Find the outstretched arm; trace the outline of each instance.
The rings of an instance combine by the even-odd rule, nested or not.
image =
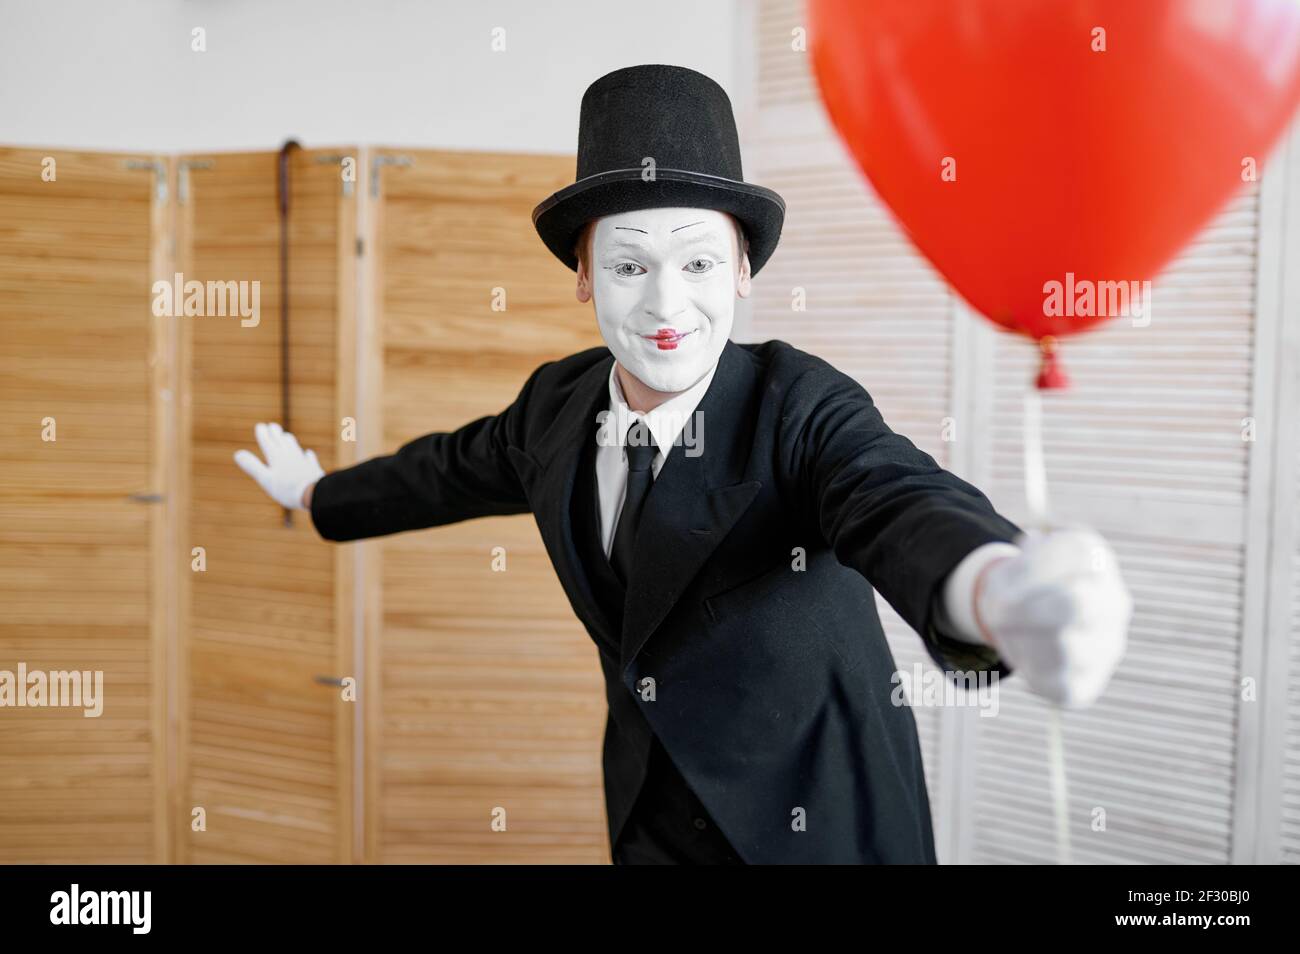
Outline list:
[[[477,419],[452,432],[432,433],[412,440],[393,453],[323,475],[312,451],[302,451],[294,437],[275,425],[257,425],[257,435],[268,459],[265,465],[248,451],[236,452],[236,462],[282,505],[309,508],[317,532],[327,540],[347,541],[436,526],[483,516],[529,513],[530,507],[506,447],[522,446],[524,413],[539,368],[527,381],[516,401],[500,413]],[[264,434],[272,437],[269,444],[263,442]]]
[[[1068,704],[1088,703],[1099,694],[1121,656],[1132,603],[1103,540],[1077,531],[1027,535],[998,512],[978,489],[937,465],[934,459],[888,427],[868,393],[855,380],[824,363],[804,373],[788,390],[782,416],[780,451],[795,492],[842,563],[857,569],[922,637],[930,654],[943,670],[992,670],[1007,674],[1016,666],[1035,692]]]

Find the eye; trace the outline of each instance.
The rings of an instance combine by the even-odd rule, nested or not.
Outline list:
[[[698,257],[688,262],[684,270],[696,274],[702,274],[707,272],[712,269],[715,263],[711,259],[704,257]]]
[[[626,277],[631,277],[646,271],[634,262],[626,261],[611,267],[615,274]],[[640,271],[633,271],[638,268]]]

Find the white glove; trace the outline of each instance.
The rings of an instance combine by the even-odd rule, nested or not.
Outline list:
[[[953,622],[980,641],[995,648],[1035,693],[1070,709],[1091,705],[1105,688],[1123,656],[1133,608],[1132,598],[1120,575],[1114,552],[1100,535],[1084,526],[1025,531],[1015,544],[991,544],[974,552],[954,573],[944,594]]]
[[[241,449],[234,454],[235,463],[257,482],[268,495],[282,506],[291,509],[305,509],[302,499],[306,489],[325,475],[313,450],[303,451],[293,434],[284,430],[278,423],[257,423],[254,428],[256,439],[266,459],[266,464],[251,451]]]

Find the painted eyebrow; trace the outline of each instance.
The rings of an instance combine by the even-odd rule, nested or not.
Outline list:
[[[703,219],[702,220],[672,229],[671,232],[676,232],[686,228],[692,227],[695,225],[703,224]],[[626,230],[639,232],[643,234],[648,234],[646,230],[629,227],[615,227],[616,230]]]
[[[724,241],[720,233],[715,229],[704,234],[690,237],[689,244],[694,244],[711,240],[718,241]],[[641,248],[641,244],[628,240],[622,240],[611,244],[615,247],[624,247]],[[674,233],[701,224],[706,224],[703,220],[669,230]],[[646,235],[650,234],[645,230],[631,227],[621,227],[615,226],[615,230],[633,231]]]

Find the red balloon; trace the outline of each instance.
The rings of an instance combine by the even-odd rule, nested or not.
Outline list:
[[[1079,332],[1124,310],[1124,295],[1155,275],[1240,187],[1283,130],[1300,96],[1300,3],[1281,0],[809,0],[809,33],[813,67],[830,117],[866,175],[921,251],[971,305],[994,322],[1037,339]]]

